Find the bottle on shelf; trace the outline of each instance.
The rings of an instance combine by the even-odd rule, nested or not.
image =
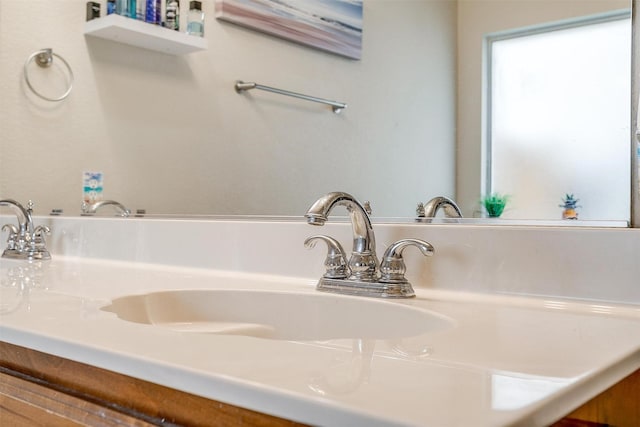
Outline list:
[[[168,28],[176,31],[180,30],[179,0],[166,0],[166,4],[165,25]]]
[[[204,37],[204,14],[201,7],[201,2],[196,0],[192,0],[190,3],[189,10],[187,16],[187,34],[197,36]]]
[[[101,6],[100,3],[95,2],[93,1],[89,1],[86,5],[86,21],[89,21],[100,17],[100,10]]]
[[[128,0],[116,0],[115,7],[115,13],[119,15],[126,16],[128,13]]]
[[[161,24],[161,0],[146,0],[145,18],[145,22],[154,24],[159,25]]]
[[[132,18],[136,19],[137,8],[136,7],[136,0],[116,0],[115,5],[115,13],[123,16]]]
[[[127,12],[125,16],[135,19],[137,18],[137,11],[136,0],[127,0]]]
[[[136,19],[144,21],[145,19],[146,8],[147,0],[137,0],[136,7],[136,15],[135,17]]]
[[[156,24],[161,26],[162,22],[162,15],[161,11],[162,5],[162,0],[152,0],[155,1]]]

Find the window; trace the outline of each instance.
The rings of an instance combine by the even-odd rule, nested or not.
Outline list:
[[[487,168],[484,188],[486,193],[496,192],[510,195],[510,202],[503,216],[513,218],[560,219],[562,210],[559,206],[565,194],[573,194],[580,200],[579,219],[630,220],[630,162],[631,24],[629,11],[496,35],[487,38],[486,134],[486,150]]]

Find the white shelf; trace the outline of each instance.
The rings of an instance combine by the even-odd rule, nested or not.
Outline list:
[[[114,14],[110,14],[104,17],[86,21],[84,35],[96,37],[174,55],[181,55],[204,50],[208,47],[207,40],[201,37],[189,35],[148,23]]]

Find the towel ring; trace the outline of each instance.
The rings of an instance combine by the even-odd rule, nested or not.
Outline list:
[[[71,68],[67,61],[59,55],[53,52],[51,48],[45,48],[47,49],[42,49],[31,54],[25,63],[24,68],[24,75],[26,83],[33,93],[42,99],[49,101],[56,102],[64,100],[70,93],[72,89],[74,78],[74,76]],[[60,60],[66,67],[69,73],[68,88],[60,97],[54,98],[48,97],[38,92],[30,82],[28,71],[28,67],[33,60],[41,67],[45,68],[50,67],[53,62],[53,58],[54,56]]]

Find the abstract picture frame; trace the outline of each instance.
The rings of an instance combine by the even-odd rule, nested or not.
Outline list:
[[[277,37],[353,59],[361,59],[363,22],[363,0],[215,0],[216,18]]]

